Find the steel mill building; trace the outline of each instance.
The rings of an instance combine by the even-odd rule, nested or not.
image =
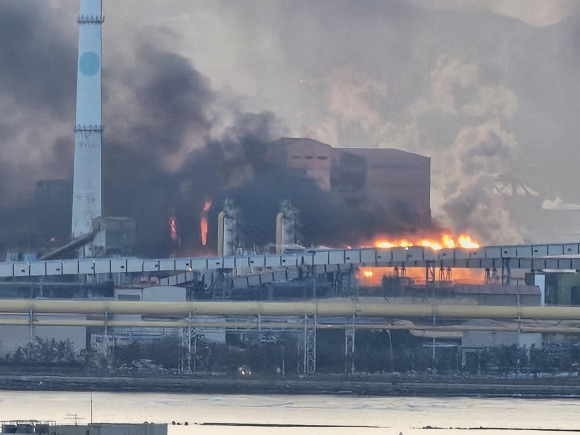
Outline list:
[[[396,149],[384,148],[334,148],[327,144],[309,138],[282,138],[271,143],[267,150],[265,159],[273,164],[284,167],[297,174],[313,180],[322,191],[330,192],[346,204],[356,208],[371,209],[377,207],[396,212],[400,216],[413,221],[419,226],[427,226],[431,221],[430,198],[430,158]]]

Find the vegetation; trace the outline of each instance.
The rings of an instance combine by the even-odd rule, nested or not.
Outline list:
[[[17,365],[32,366],[62,366],[79,365],[80,361],[79,357],[75,352],[73,344],[68,340],[58,341],[54,339],[45,339],[40,337],[36,337],[25,345],[20,347],[13,353],[6,357],[7,362]]]

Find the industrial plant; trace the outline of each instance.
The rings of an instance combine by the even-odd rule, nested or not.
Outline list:
[[[577,372],[580,359],[576,346],[580,313],[580,243],[482,246],[468,234],[458,234],[432,220],[430,192],[430,158],[391,148],[339,148],[308,138],[281,138],[202,150],[165,190],[150,183],[142,187],[160,201],[126,200],[114,206],[103,188],[108,170],[101,146],[106,137],[101,117],[101,28],[103,21],[102,0],[80,0],[74,172],[73,180],[37,180],[36,191],[28,206],[32,218],[19,222],[6,211],[0,244],[7,256],[0,266],[0,353],[8,366],[62,365],[127,373],[169,373],[182,375],[227,373],[245,377],[293,377],[329,373],[450,373]],[[68,349],[68,355],[50,353],[57,346]],[[106,210],[115,209],[128,212],[112,217]]]

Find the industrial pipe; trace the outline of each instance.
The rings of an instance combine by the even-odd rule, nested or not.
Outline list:
[[[95,314],[132,314],[150,316],[169,316],[178,317],[187,315],[234,316],[290,316],[349,317],[355,316],[359,318],[374,317],[394,317],[399,318],[412,317],[463,318],[559,320],[580,320],[580,307],[497,306],[451,305],[432,305],[377,303],[360,302],[349,299],[327,301],[321,300],[290,302],[223,301],[219,302],[202,301],[174,302],[119,301],[75,300],[11,299],[0,301],[0,313],[8,313]]]
[[[54,319],[33,319],[32,325],[36,327],[64,326],[73,327],[97,327],[128,328],[133,327],[138,328],[142,327],[151,328],[171,328],[186,329],[190,326],[194,328],[226,329],[231,331],[236,330],[304,330],[304,322],[291,322],[225,321],[199,321],[188,323],[186,319],[164,320],[144,320],[138,319],[130,320],[80,319],[76,318],[68,319],[64,318]],[[427,333],[444,332],[454,332],[458,333],[470,331],[545,333],[580,333],[580,327],[568,326],[540,325],[520,325],[516,323],[504,325],[441,325],[415,324],[411,322],[399,322],[392,323],[354,323],[349,322],[339,323],[312,323],[306,327],[312,328],[316,327],[319,330],[343,330],[347,329],[366,330],[400,330],[423,331]],[[0,325],[13,325],[30,326],[30,318],[0,318]]]

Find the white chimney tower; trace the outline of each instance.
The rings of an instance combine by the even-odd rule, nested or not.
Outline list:
[[[103,21],[102,8],[102,0],[81,0],[80,14],[78,19],[79,27],[79,36],[75,138],[72,222],[72,234],[73,238],[92,232],[92,220],[102,215],[101,194],[101,153],[102,133],[103,129],[101,115],[101,26]],[[88,245],[80,256],[93,257],[91,245]]]

